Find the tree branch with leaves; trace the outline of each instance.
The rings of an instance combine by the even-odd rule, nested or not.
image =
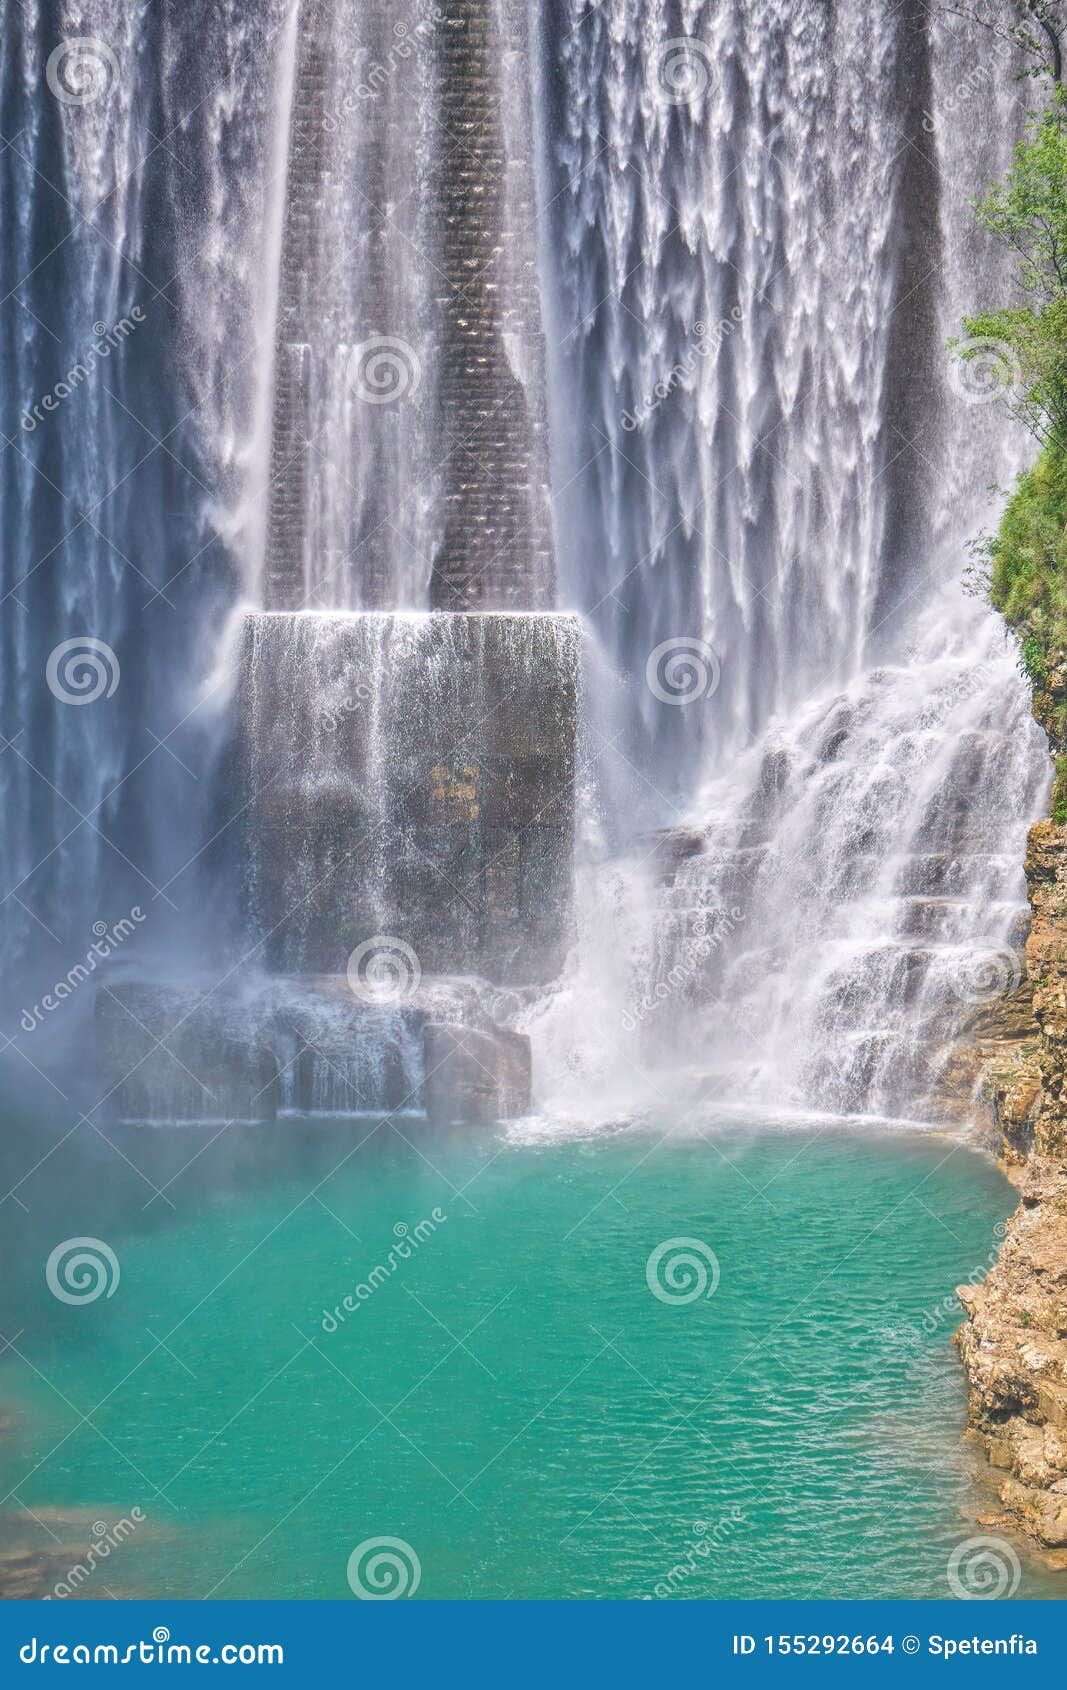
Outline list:
[[[1048,77],[1060,85],[1064,82],[1067,47],[1067,4],[1062,0],[942,0],[938,10],[959,17],[988,31],[998,38],[1013,45],[1032,62],[1023,74]]]

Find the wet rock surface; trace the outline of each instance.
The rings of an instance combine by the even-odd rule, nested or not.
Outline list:
[[[994,1472],[1001,1501],[1011,1517],[1047,1549],[1067,1549],[1067,1168],[1038,1157],[1016,1176],[1023,1204],[1010,1221],[997,1265],[983,1284],[957,1288],[968,1318],[956,1337],[970,1385],[970,1425]]]
[[[433,1119],[483,1123],[527,1113],[531,1102],[530,1039],[501,1024],[522,1007],[518,993],[502,993],[482,979],[427,975],[383,1002],[360,999],[345,976],[294,978],[264,976],[220,991],[212,981],[171,983],[129,981],[98,994],[96,1009],[97,1063],[109,1118],[126,1124],[269,1122],[288,1114],[316,1116],[429,1111]]]
[[[385,937],[403,942],[423,973],[480,975],[509,986],[550,982],[559,972],[571,940],[575,788],[581,643],[580,621],[567,614],[250,615],[246,618],[241,694],[247,916],[269,970],[287,974],[342,974],[354,949]]]
[[[1067,828],[1044,820],[1030,829],[1025,867],[1032,918],[1026,945],[1026,980],[999,1026],[994,1026],[980,1092],[988,1103],[1003,1167],[1020,1191],[1021,1206],[1009,1222],[998,1262],[982,1284],[958,1288],[968,1320],[955,1336],[970,1384],[970,1431],[983,1449],[1007,1515],[1047,1550],[1067,1551],[1067,1077]],[[1029,993],[1029,1026],[1019,1011]]]
[[[436,1124],[483,1123],[516,1118],[529,1113],[532,1101],[532,1062],[529,1036],[497,1028],[490,1031],[431,1022],[424,1028],[425,1101],[428,1118]]]

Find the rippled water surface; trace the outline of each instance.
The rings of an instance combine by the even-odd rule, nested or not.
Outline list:
[[[122,1266],[113,1296],[64,1307],[44,1289],[44,1260],[64,1220],[64,1198],[49,1207],[44,1169],[24,1190],[30,1210],[19,1270],[33,1278],[34,1302],[6,1382],[15,1413],[12,1472],[26,1506],[93,1510],[108,1521],[139,1505],[148,1520],[94,1577],[117,1595],[344,1598],[351,1551],[375,1536],[402,1538],[422,1565],[418,1597],[947,1597],[946,1562],[985,1504],[961,1442],[966,1392],[949,1336],[960,1318],[950,1290],[987,1264],[1013,1195],[987,1160],[945,1138],[725,1128],[682,1136],[623,1132],[539,1145],[526,1136],[443,1139],[404,1121],[405,1139],[372,1123],[282,1128],[253,1138],[216,1144],[168,1185],[200,1140],[143,1133],[125,1147],[176,1207],[170,1212],[139,1175],[97,1222]],[[658,1246],[682,1238],[703,1245],[715,1294],[672,1303],[650,1291],[647,1262]],[[1054,1577],[1025,1560],[1020,1595],[1054,1595]],[[410,1259],[394,1254],[406,1226]]]

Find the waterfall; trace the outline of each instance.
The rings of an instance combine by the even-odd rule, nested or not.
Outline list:
[[[4,231],[0,355],[5,405],[0,487],[4,627],[0,661],[4,747],[0,754],[0,856],[3,860],[5,995],[64,975],[93,942],[94,923],[112,924],[138,903],[149,913],[138,939],[162,956],[189,945],[205,955],[224,890],[206,874],[202,846],[214,829],[211,766],[225,729],[226,684],[216,673],[219,632],[246,585],[248,511],[256,506],[253,446],[263,308],[259,243],[270,224],[272,154],[285,0],[197,0],[150,8],[109,0],[2,0],[0,64],[4,145],[0,151],[0,210]]]
[[[525,0],[301,0],[291,115],[277,338],[266,601],[271,608],[544,608],[553,602],[542,340],[536,266],[532,114]]]
[[[524,1011],[548,1106],[588,1114],[699,1094],[839,1112],[931,1116],[952,1042],[1017,974],[1025,827],[1044,803],[1048,761],[1003,627],[963,585],[969,539],[997,514],[984,489],[1024,463],[1029,445],[963,381],[944,345],[969,308],[999,294],[998,261],[973,228],[967,199],[1003,169],[1033,84],[1016,82],[1009,50],[910,0],[409,0],[190,0],[146,9],[111,0],[2,0],[0,207],[6,233],[0,355],[8,407],[0,491],[4,536],[2,800],[6,961],[47,981],[83,954],[94,924],[147,908],[137,941],[164,966],[230,955],[240,882],[228,748],[246,608],[364,614],[369,636],[375,612],[576,610],[594,640],[582,729],[584,811],[577,942],[556,989]],[[370,661],[369,695],[341,686],[329,648],[311,668],[324,708],[278,663],[267,690],[316,736],[355,719],[367,725],[368,802],[386,790],[399,680],[422,651],[414,622],[395,676]],[[384,920],[398,905],[382,855],[368,889]],[[452,770],[441,802],[466,802]]]
[[[584,939],[562,993],[529,1023],[546,1052],[559,1109],[621,1108],[626,1091],[650,1109],[693,1095],[834,1112],[931,1116],[953,1039],[1021,976],[1024,832],[1046,797],[1048,760],[1000,622],[963,588],[968,539],[996,515],[985,488],[1016,470],[1028,449],[999,412],[965,389],[944,343],[998,279],[998,263],[972,229],[968,199],[1004,168],[1022,108],[1010,58],[925,8],[764,0],[759,5],[572,0],[558,29],[547,12],[546,99],[561,119],[547,141],[555,476],[562,590],[595,626],[615,683],[602,721],[589,724],[601,829],[622,859],[587,874]],[[596,1005],[574,1032],[577,1003]]]

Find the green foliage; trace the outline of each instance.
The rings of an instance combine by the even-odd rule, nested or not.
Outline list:
[[[1022,662],[1034,685],[1043,682],[1044,655],[1056,641],[1055,632],[1067,619],[1067,454],[1051,446],[1043,452],[1032,469],[1021,475],[996,533],[984,546],[989,568],[989,592],[992,603],[1023,638]]]
[[[1060,754],[1055,760],[1055,773],[1052,797],[1052,820],[1059,826],[1067,826],[1067,755]]]
[[[1023,669],[1033,688],[1037,688],[1043,685],[1047,671],[1045,657],[1041,644],[1036,635],[1030,634],[1023,639],[1020,650],[1020,659]]]
[[[969,341],[953,343],[964,363],[980,362],[986,381],[1000,386],[1011,407],[1043,442],[1067,445],[1067,132],[1067,91],[1058,88],[1047,110],[1031,120],[1028,135],[1015,149],[1012,166],[1005,180],[993,186],[975,207],[978,220],[1016,256],[1016,281],[1025,302],[980,312],[964,322]]]

